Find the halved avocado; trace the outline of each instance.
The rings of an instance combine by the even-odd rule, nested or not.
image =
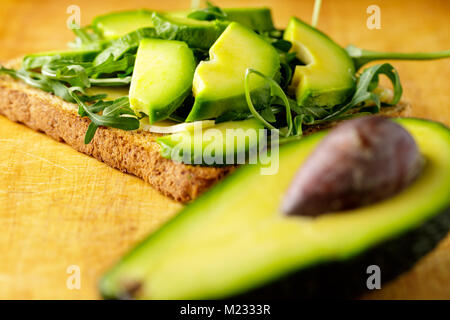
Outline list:
[[[176,108],[180,106],[186,97],[190,94],[196,62],[192,51],[185,42],[146,38],[141,41],[138,50],[130,88],[130,100],[131,108],[136,112],[141,112],[148,115],[150,124],[166,119]]]
[[[260,121],[253,118],[242,121],[232,121],[220,123],[208,128],[202,129],[202,127],[195,128],[196,121],[191,128],[191,130],[164,136],[157,138],[157,142],[161,147],[161,153],[163,157],[189,164],[202,164],[213,165],[236,164],[238,160],[242,165],[250,156],[248,151],[257,152],[257,147],[262,143],[261,139],[265,137],[264,127]]]
[[[123,11],[115,12],[104,15],[98,16],[93,20],[92,25],[98,34],[107,39],[118,38],[136,30],[142,28],[152,27],[153,25],[151,18],[152,14],[152,11],[141,9],[142,10]]]
[[[192,48],[197,48],[206,50],[210,48],[211,46],[228,26],[229,22],[217,20],[211,21],[204,21],[181,17],[178,15],[164,14],[155,12],[152,16],[153,24],[159,37],[163,39],[184,41]]]
[[[279,209],[282,198],[298,169],[327,133],[321,132],[281,147],[279,155],[279,172],[274,175],[260,175],[261,165],[244,166],[192,204],[185,207],[179,215],[145,240],[127,255],[101,279],[100,288],[102,295],[107,298],[168,299],[204,299],[242,296],[263,297],[317,297],[353,295],[366,288],[367,267],[374,264],[380,267],[382,281],[387,281],[410,267],[416,260],[434,247],[450,228],[450,130],[441,124],[420,119],[397,119],[396,121],[411,133],[427,163],[420,177],[402,192],[381,202],[351,210],[324,214],[314,219],[283,215]]]
[[[355,68],[352,60],[345,50],[323,33],[304,22],[294,17],[290,21],[284,33],[284,38],[293,44],[292,50],[297,52],[297,57],[306,65],[297,65],[294,74],[289,90],[295,95],[298,103],[302,106],[320,106],[331,107],[345,102],[354,92],[356,85]]]
[[[194,105],[186,120],[188,122],[197,120],[212,119],[229,112],[248,112],[248,107],[245,99],[244,82],[246,69],[251,68],[255,69],[269,77],[275,77],[280,67],[279,55],[274,47],[253,31],[233,21],[209,50],[210,60],[200,62],[196,69],[193,82],[193,91],[195,99]],[[259,100],[263,101],[268,92],[263,79],[254,77],[250,82],[250,86],[255,105],[260,105]]]

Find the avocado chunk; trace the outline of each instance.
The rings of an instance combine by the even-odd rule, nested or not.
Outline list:
[[[197,48],[206,50],[210,48],[211,46],[219,37],[226,28],[229,22],[217,20],[209,21],[202,21],[188,18],[184,18],[177,15],[165,14],[154,12],[152,17],[153,24],[159,37],[163,39],[184,41],[192,48]]]
[[[297,57],[306,65],[297,65],[293,77],[289,90],[291,94],[294,94],[299,105],[304,106],[318,106],[331,107],[345,102],[354,92],[356,84],[355,70],[353,62],[345,50],[338,45],[325,34],[302,21],[294,17],[290,21],[284,33],[284,39],[292,42],[292,50],[297,52]]]
[[[138,29],[148,27],[154,26],[151,19],[152,11],[141,9],[142,10],[123,11],[115,12],[95,17],[92,23],[94,30],[104,38],[109,39],[118,38]]]
[[[227,20],[237,22],[247,27],[259,32],[275,30],[272,18],[270,9],[265,7],[260,7],[258,8],[224,8],[223,10],[226,15]]]
[[[189,164],[198,164],[215,165],[244,163],[251,157],[251,153],[255,155],[258,146],[262,145],[262,140],[265,136],[264,132],[264,127],[260,121],[252,118],[247,120],[224,122],[202,130],[202,126],[195,127],[196,122],[201,125],[202,121],[194,122],[191,130],[164,136],[157,139],[157,143],[161,146],[161,153],[163,157]]]
[[[130,88],[130,103],[133,110],[138,113],[141,112],[148,115],[150,124],[167,118],[183,101],[191,92],[192,81],[196,63],[193,53],[184,42],[155,39],[143,39],[140,44],[138,50]]]
[[[429,121],[410,118],[397,120],[414,138],[426,162],[423,172],[412,184],[400,193],[386,200],[356,209],[322,215],[314,219],[283,215],[279,209],[282,198],[297,170],[325,136],[327,132],[319,132],[298,141],[283,145],[279,149],[279,171],[273,175],[260,175],[261,165],[243,166],[196,201],[184,208],[180,214],[137,246],[103,277],[100,284],[101,293],[108,298],[167,299],[204,299],[234,297],[244,295],[254,297],[282,297],[315,296],[353,295],[366,287],[367,267],[376,263],[382,270],[382,281],[387,281],[409,268],[421,256],[433,248],[450,229],[450,130],[441,124]]]
[[[186,120],[191,121],[215,118],[230,111],[239,113],[248,112],[248,106],[245,99],[244,80],[247,68],[253,68],[267,76],[273,78],[279,72],[280,64],[279,56],[276,49],[253,31],[233,21],[209,50],[210,60],[200,62],[195,71],[193,86],[195,101],[194,105]],[[263,79],[252,77],[250,83],[252,98],[257,106],[267,101],[268,91]]]

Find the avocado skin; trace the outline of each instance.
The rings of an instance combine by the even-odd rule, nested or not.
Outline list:
[[[328,262],[310,267],[282,278],[277,279],[267,285],[227,298],[232,300],[291,299],[352,299],[367,291],[366,280],[371,275],[366,273],[366,268],[370,265],[379,265],[381,272],[381,283],[383,284],[393,279],[412,268],[419,259],[434,249],[437,245],[447,234],[450,228],[450,207],[446,207],[442,212],[423,223],[420,227],[413,229],[381,243],[362,253],[350,259],[343,261]],[[100,290],[103,299],[133,299],[133,291],[127,293],[123,292],[120,296],[109,295],[107,291]]]
[[[276,280],[269,284],[232,297],[238,299],[321,299],[325,298],[332,299],[352,299],[365,292],[369,291],[366,286],[366,280],[371,275],[366,273],[367,266],[376,265],[380,267],[382,284],[392,280],[404,272],[412,268],[419,259],[434,249],[437,245],[447,234],[450,228],[450,207],[448,207],[439,214],[426,221],[420,226],[381,243],[348,260],[329,262],[309,267]]]

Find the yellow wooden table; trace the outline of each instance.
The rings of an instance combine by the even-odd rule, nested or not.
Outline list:
[[[182,206],[161,195],[139,179],[119,172],[62,144],[54,141],[19,124],[11,123],[0,115],[0,299],[85,299],[98,298],[96,287],[99,276],[138,241],[173,216]],[[430,0],[426,1],[360,0],[350,1],[324,0],[318,26],[343,45],[351,43],[368,49],[398,51],[426,51],[450,49],[450,0]],[[23,0],[19,1],[1,0],[0,5],[0,61],[28,53],[62,48],[73,38],[66,26],[68,5],[76,4],[81,8],[81,24],[88,24],[95,15],[112,10],[145,7],[161,10],[182,9],[189,6],[189,1],[116,0],[112,1],[72,0],[39,1]],[[412,103],[414,116],[436,119],[450,125],[449,90],[450,60],[426,62],[396,62],[404,87],[404,98]],[[450,299],[450,235],[433,252],[419,262],[413,270],[365,297],[370,298],[433,298]],[[262,0],[242,1],[223,1],[215,0],[216,4],[223,6],[251,6],[266,5],[272,7],[277,26],[284,27],[290,16],[295,15],[309,22],[313,4],[313,0],[269,1]],[[381,8],[381,29],[370,30],[366,27],[367,7],[375,3]],[[79,266],[82,288],[70,290],[67,286],[69,266]]]

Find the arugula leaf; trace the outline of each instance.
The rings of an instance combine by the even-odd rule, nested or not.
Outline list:
[[[22,69],[18,70],[9,69],[2,66],[0,66],[0,74],[7,74],[15,78],[20,79],[29,85],[36,88],[40,89],[44,91],[53,93],[58,96],[67,101],[73,102],[72,98],[68,91],[67,87],[62,84],[61,82],[53,80],[41,74],[35,72],[27,71]]]
[[[278,130],[282,136],[289,136],[292,132],[293,128],[291,111],[290,104],[286,95],[278,83],[271,78],[258,71],[251,68],[246,69],[244,84],[246,100],[251,113],[257,119],[262,122],[264,126],[272,130]],[[286,120],[288,128],[286,133],[282,132],[267,121],[262,115],[258,113],[254,106],[251,98],[250,81],[250,74],[254,74],[264,79],[270,86],[271,96],[277,97],[281,99],[285,106],[286,114]]]
[[[373,113],[380,112],[381,104],[379,95],[373,92],[378,86],[379,80],[379,75],[383,74],[387,76],[393,85],[394,95],[392,101],[387,105],[395,105],[400,101],[403,91],[398,74],[392,65],[388,63],[383,63],[385,64],[376,65],[364,70],[358,79],[357,83],[357,87],[353,97],[346,105],[340,106],[338,108],[322,119],[315,122],[318,123],[338,120],[340,117],[351,109],[362,105],[362,103],[371,101],[375,103],[376,108]]]
[[[126,54],[122,59],[116,60],[111,54],[108,59],[97,65],[94,62],[94,65],[86,69],[87,75],[111,74],[118,72],[124,72],[128,74],[130,69],[134,67],[134,63],[136,58],[136,55]]]
[[[68,83],[72,86],[79,86],[85,88],[90,87],[90,83],[88,75],[84,67],[80,64],[74,64],[70,61],[58,61],[56,60],[44,65],[41,69],[41,73],[45,76],[49,78],[57,80]]]
[[[77,92],[79,88],[74,87],[68,90],[72,97],[77,103],[79,107],[78,113],[81,117],[86,116],[92,121],[85,135],[85,144],[88,144],[93,138],[98,127],[103,126],[116,128],[124,130],[135,130],[139,128],[140,123],[130,106],[128,97],[122,97],[117,99],[112,102],[108,101],[100,101],[90,106],[86,105],[78,96]]]
[[[112,41],[103,51],[98,54],[94,61],[94,67],[102,64],[106,61],[112,56],[113,61],[117,60],[122,57],[126,53],[135,53],[139,45],[140,41],[144,38],[157,38],[156,30],[153,28],[141,28],[117,39]]]
[[[75,24],[70,28],[76,36],[75,41],[71,43],[69,43],[69,47],[76,49],[100,50],[109,42],[103,39],[97,34],[93,31],[92,27],[88,26],[82,28]]]
[[[254,117],[262,122],[268,129],[279,130],[281,138],[280,143],[292,140],[295,136],[300,137],[303,133],[303,125],[315,125],[372,113],[378,113],[381,107],[380,94],[375,90],[378,86],[380,75],[386,75],[393,84],[393,90],[394,94],[391,102],[384,104],[389,105],[394,105],[398,103],[402,94],[402,89],[398,74],[391,64],[385,63],[365,69],[359,77],[357,83],[357,87],[353,96],[347,103],[330,108],[320,107],[311,107],[299,106],[295,100],[288,98],[279,85],[272,79],[255,70],[247,69],[245,77],[245,93],[248,106],[251,113]],[[271,113],[265,108],[259,114],[256,110],[251,100],[251,96],[249,88],[249,76],[252,72],[264,78],[270,84],[271,88],[272,101],[270,103]],[[286,114],[286,127],[277,127],[271,124],[275,122],[273,116],[274,112],[280,112],[283,106]],[[368,102],[373,102],[374,107],[364,107]]]
[[[381,52],[362,49],[352,45],[348,45],[345,49],[354,62],[356,70],[360,69],[363,65],[372,61],[379,60],[429,60],[446,58],[450,57],[450,50],[432,52],[408,53]]]
[[[206,8],[197,10],[190,13],[187,17],[191,19],[207,21],[218,20],[224,20],[228,19],[226,14],[223,10],[216,6],[211,3],[212,2],[207,1],[206,3],[207,7]]]
[[[277,49],[281,51],[286,53],[292,48],[292,44],[290,41],[282,39],[278,39],[272,42],[272,46],[273,46]]]
[[[45,76],[49,78],[67,83],[71,86],[84,88],[88,88],[92,85],[97,86],[124,86],[130,84],[132,78],[128,75],[133,71],[134,66],[135,56],[126,54],[121,60],[113,61],[112,56],[101,64],[93,67],[92,62],[80,62],[76,63],[71,60],[54,60],[42,66],[41,73]],[[105,78],[99,76],[104,74],[116,74],[116,76],[117,77]],[[122,72],[118,74],[115,73]]]
[[[98,126],[93,122],[91,122],[88,127],[87,132],[86,130],[84,141],[85,144],[89,144],[91,142],[95,135],[96,131],[98,128]]]
[[[37,54],[26,55],[23,59],[22,64],[22,68],[26,70],[34,69],[38,69],[47,64],[58,61],[62,61],[71,62],[74,64],[80,64],[92,61],[99,52],[99,50],[73,50],[75,51],[70,51],[52,52]]]
[[[272,123],[276,122],[276,118],[274,113],[271,107],[267,107],[261,110],[261,116],[267,120],[268,122]]]

